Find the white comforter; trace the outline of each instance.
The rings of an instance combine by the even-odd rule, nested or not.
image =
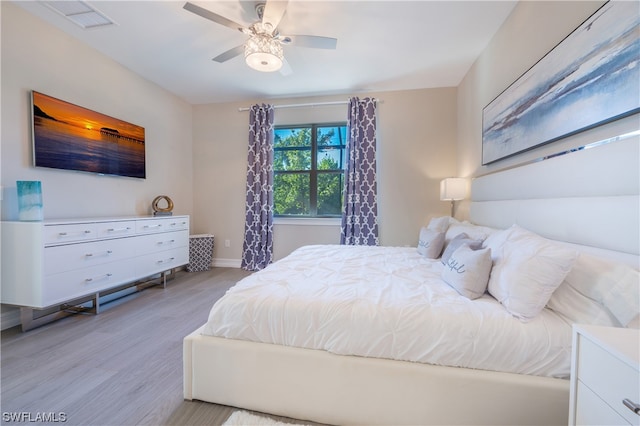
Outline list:
[[[242,280],[232,288],[213,306],[203,334],[246,340],[330,351],[337,354],[384,358],[434,364],[564,378],[570,376],[571,326],[548,308],[531,322],[523,323],[509,314],[497,301],[487,294],[473,301],[460,295],[440,279],[442,265],[439,260],[430,260],[418,255],[415,248],[333,246],[306,246],[295,251],[289,256]]]

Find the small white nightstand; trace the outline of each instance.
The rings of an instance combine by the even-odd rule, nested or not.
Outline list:
[[[581,325],[574,325],[570,396],[569,425],[640,425],[640,334],[640,330],[632,329]]]

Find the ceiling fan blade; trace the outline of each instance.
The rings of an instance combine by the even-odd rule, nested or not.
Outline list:
[[[271,25],[268,28],[272,33],[278,26],[286,10],[288,0],[268,0],[265,5],[263,13],[262,21],[263,25]]]
[[[282,66],[279,71],[281,75],[286,76],[290,75],[294,72],[293,71],[290,65],[286,59],[287,58],[283,58],[283,62]]]
[[[235,47],[213,58],[213,62],[214,61],[221,63],[225,62],[243,53],[244,51],[244,45],[240,45],[240,46]]]
[[[204,18],[212,21],[235,30],[243,31],[243,26],[235,22],[221,16],[201,7],[187,1],[183,7],[184,9],[196,14]]]
[[[293,35],[291,36],[285,36],[281,38],[282,43],[287,44],[293,44],[297,46],[304,47],[324,49],[336,49],[337,43],[337,39],[328,37],[317,36],[307,35]]]

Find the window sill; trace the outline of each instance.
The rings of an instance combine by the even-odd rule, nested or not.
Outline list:
[[[341,226],[341,218],[329,218],[307,217],[274,217],[273,222],[274,225],[287,225],[310,226]]]

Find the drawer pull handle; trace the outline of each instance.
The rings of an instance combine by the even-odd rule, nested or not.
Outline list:
[[[145,225],[144,227],[145,229],[158,228],[162,226],[161,224],[156,224],[158,225],[149,226],[151,225]]]
[[[95,255],[92,253],[88,253],[84,255],[87,257],[91,257]],[[113,253],[111,250],[107,250],[105,253],[107,254],[105,255],[109,255]]]
[[[62,237],[68,236],[68,233],[66,232],[59,232],[58,235]],[[86,230],[85,229],[84,234],[90,234],[91,232],[90,230]]]
[[[158,264],[169,263],[171,262],[176,258],[172,257],[166,260],[161,260],[157,261]]]
[[[158,242],[159,245],[170,244],[172,244],[176,241],[172,239],[173,240],[163,241]]]
[[[90,282],[94,281],[94,278],[89,278],[85,279],[86,282]],[[105,278],[108,278],[112,276],[112,274],[111,273],[107,273],[106,275],[105,273]]]
[[[629,399],[624,399],[623,402],[624,405],[636,414],[640,415],[640,404],[638,404],[634,402]]]
[[[125,232],[130,230],[132,228],[128,227],[123,227],[125,228],[110,228],[106,230],[109,232]]]

